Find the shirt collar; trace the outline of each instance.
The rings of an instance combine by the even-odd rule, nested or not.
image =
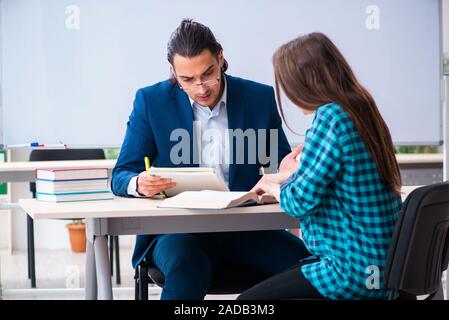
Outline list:
[[[224,87],[222,95],[220,99],[214,107],[213,109],[215,110],[215,108],[219,107],[223,104],[226,105],[227,101],[227,83],[226,78],[223,74],[222,77],[224,81]],[[202,106],[197,103],[190,98],[190,96],[188,96],[192,108],[193,108],[195,104],[196,106],[205,108],[205,106]]]

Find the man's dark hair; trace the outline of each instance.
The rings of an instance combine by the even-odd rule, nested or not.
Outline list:
[[[213,55],[217,56],[223,50],[221,44],[216,39],[211,30],[206,26],[191,19],[184,19],[171,36],[167,48],[167,59],[173,66],[173,59],[175,54],[178,54],[183,57],[192,58],[202,53],[207,48]],[[226,59],[222,68],[222,72],[226,71],[228,67]]]

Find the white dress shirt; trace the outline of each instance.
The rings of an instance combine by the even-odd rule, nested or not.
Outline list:
[[[222,177],[226,184],[229,184],[229,160],[228,162],[229,152],[228,148],[229,146],[228,136],[226,133],[228,129],[227,106],[227,87],[226,80],[223,76],[224,84],[224,89],[221,98],[212,110],[206,106],[202,106],[195,102],[189,97],[192,108],[194,119],[194,123],[193,130],[196,130],[196,137],[201,137],[201,139],[197,139],[198,148],[201,152],[199,159],[199,167],[210,167],[215,169],[218,174]],[[137,175],[131,178],[127,188],[127,193],[136,197],[142,197],[137,192]]]

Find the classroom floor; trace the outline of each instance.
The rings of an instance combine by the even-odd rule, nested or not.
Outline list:
[[[1,295],[0,299],[9,300],[27,300],[32,299],[47,300],[60,299],[69,300],[84,299],[84,278],[85,272],[84,268],[85,258],[85,254],[75,253],[68,250],[37,250],[35,255],[36,263],[36,275],[37,289],[31,289],[30,282],[27,276],[27,256],[26,251],[18,251],[10,255],[4,251],[0,251]],[[121,285],[116,285],[115,273],[113,279],[113,291],[114,299],[125,300],[134,300],[134,271],[131,266],[130,262],[131,260],[132,250],[127,248],[120,248]],[[160,298],[160,288],[155,286],[149,288],[149,300],[157,300]],[[238,295],[207,295],[206,299],[216,299],[231,300],[235,299]]]

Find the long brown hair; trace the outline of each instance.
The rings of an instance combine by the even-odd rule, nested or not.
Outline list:
[[[328,37],[321,33],[312,33],[297,38],[283,45],[275,52],[273,60],[277,98],[283,120],[286,122],[280,98],[280,87],[284,92],[288,99],[301,108],[310,111],[315,111],[318,107],[331,102],[338,104],[348,113],[354,123],[361,138],[377,165],[382,182],[393,194],[400,194],[401,178],[398,164],[394,152],[393,144],[390,132],[377,107],[373,98],[367,90],[359,83],[349,65],[341,53]]]

